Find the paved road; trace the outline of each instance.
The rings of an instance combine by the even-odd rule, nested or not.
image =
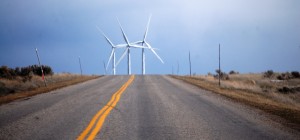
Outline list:
[[[122,94],[120,99],[108,115],[95,139],[118,139],[122,140],[127,139],[133,140],[138,139],[227,139],[297,139],[298,133],[293,133],[269,119],[261,112],[239,104],[227,100],[220,96],[166,76],[135,76],[134,80]],[[97,79],[44,94],[21,100],[0,106],[0,139],[76,139],[85,130],[95,114],[109,102],[114,94],[128,81],[129,76],[107,76]]]

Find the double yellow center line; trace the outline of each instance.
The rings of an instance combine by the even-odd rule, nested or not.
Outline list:
[[[128,81],[116,92],[115,92],[111,98],[111,100],[100,110],[97,113],[92,119],[89,124],[86,128],[79,136],[77,139],[78,140],[82,140],[86,138],[88,140],[93,140],[101,129],[104,122],[106,118],[109,114],[111,110],[115,107],[119,100],[122,94],[132,82],[134,79],[134,75],[132,75]]]

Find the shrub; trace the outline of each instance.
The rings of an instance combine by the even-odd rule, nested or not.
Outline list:
[[[292,71],[291,74],[293,77],[294,78],[300,78],[300,73],[297,71]]]
[[[292,73],[287,72],[286,73],[282,73],[279,75],[277,77],[278,80],[288,80],[293,78],[294,77],[290,74]]]
[[[32,79],[34,75],[33,71],[30,71],[28,75],[24,76],[22,80],[25,84],[26,81],[31,81],[31,79]]]
[[[1,66],[0,69],[0,77],[3,78],[9,79],[13,79],[13,75],[14,75],[16,74],[12,73],[12,69],[11,69],[6,66]]]
[[[266,78],[271,78],[275,75],[274,74],[273,70],[269,70],[265,72],[264,71],[263,76]]]
[[[232,69],[229,73],[230,75],[234,74],[238,74],[240,73],[233,70]]]
[[[278,87],[277,91],[284,94],[292,93],[296,93],[300,91],[300,87],[289,87],[283,86],[285,87],[279,88]]]
[[[44,74],[47,75],[53,75],[53,72],[51,67],[44,65],[43,66]]]
[[[220,75],[220,79],[225,80],[229,80],[229,78],[228,74],[225,74],[227,73],[220,71],[218,68],[216,71],[217,74],[213,76],[217,79],[218,79]]]
[[[16,75],[20,76],[19,75],[21,74],[21,69],[18,67],[16,67],[14,71]]]
[[[16,67],[15,69],[9,68],[6,66],[1,66],[0,69],[0,77],[12,80],[10,79],[14,79],[17,77],[15,76],[20,76],[24,78],[23,81],[32,80],[30,79],[34,76],[32,75],[37,75],[42,76],[41,67],[40,67],[37,65],[29,65],[31,66],[23,67]],[[44,73],[44,75],[52,75],[53,73],[52,68],[48,66],[44,65],[42,66]]]
[[[300,78],[300,76],[299,72],[295,71],[291,72],[290,74],[290,72],[282,73],[279,75],[277,77],[278,80],[287,80],[296,78]]]
[[[32,70],[30,67],[21,67],[20,77],[21,76],[28,76],[29,74]]]

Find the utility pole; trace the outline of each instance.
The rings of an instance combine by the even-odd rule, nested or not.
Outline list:
[[[219,46],[219,77],[218,75],[219,79],[219,88],[221,85],[220,81],[221,75],[221,66],[220,62],[221,64],[220,60],[221,62],[220,51],[220,43]]]
[[[78,56],[79,60],[80,69],[81,75],[82,77],[82,69],[80,56]]]
[[[172,75],[174,75],[173,66],[172,64]]]
[[[45,78],[42,66],[40,62],[40,58],[39,57],[37,47],[36,49],[36,53],[39,65],[39,66],[41,69],[42,74],[42,78],[44,82],[45,87],[47,87],[46,79]]]
[[[190,70],[190,78],[192,74],[191,70],[192,72],[191,67],[192,69],[191,64],[190,51],[189,52],[189,64],[190,68],[189,66]]]

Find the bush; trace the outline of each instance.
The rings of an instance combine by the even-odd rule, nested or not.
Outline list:
[[[218,68],[216,71],[217,74],[213,76],[217,79],[218,79],[220,75],[220,79],[225,80],[229,80],[229,78],[228,74],[225,74],[227,73],[220,71]]]
[[[300,73],[297,71],[292,71],[291,74],[293,77],[294,78],[300,78]]]
[[[263,76],[266,78],[271,78],[275,75],[274,74],[273,70],[269,70],[265,72],[264,71]]]
[[[44,74],[47,75],[53,75],[53,72],[51,67],[44,65],[43,66]]]
[[[294,77],[290,74],[292,73],[287,72],[286,73],[282,73],[279,75],[277,77],[278,80],[288,80],[293,78]]]
[[[21,73],[21,69],[18,67],[16,67],[14,71],[16,75],[20,75]]]
[[[32,70],[30,67],[21,67],[20,75],[19,76],[25,77],[23,76],[28,76],[29,74]]]
[[[24,76],[28,76],[31,71],[32,71],[34,75],[37,75],[42,76],[41,67],[40,67],[37,65],[32,65],[30,66],[21,68],[21,75]],[[45,76],[46,75],[52,75],[53,73],[52,69],[51,68],[51,67],[44,65],[42,65],[43,71]]]
[[[34,74],[31,70],[28,75],[22,77],[23,79],[21,80],[25,83],[27,81],[31,81],[32,77],[33,79]]]
[[[9,68],[6,66],[1,66],[0,69],[0,77],[3,78],[9,79],[13,79],[16,74],[15,73],[13,69]]]
[[[299,72],[295,71],[291,72],[290,74],[290,72],[282,73],[279,75],[277,77],[278,80],[287,80],[296,78],[300,78],[300,76]]]
[[[240,73],[233,70],[232,69],[229,73],[230,75],[234,74],[238,74]]]
[[[22,67],[16,67],[15,69],[9,68],[6,66],[1,66],[0,69],[0,77],[12,80],[10,79],[15,79],[16,77],[17,76],[26,77],[24,81],[31,80],[31,79],[33,75],[37,75],[42,76],[41,67],[40,67],[37,65],[30,65],[32,66]],[[52,75],[53,73],[52,68],[48,66],[44,65],[42,66],[44,73],[44,75]]]
[[[300,87],[289,87],[283,86],[285,87],[279,88],[278,87],[277,91],[284,94],[292,93],[296,93],[300,91]]]

